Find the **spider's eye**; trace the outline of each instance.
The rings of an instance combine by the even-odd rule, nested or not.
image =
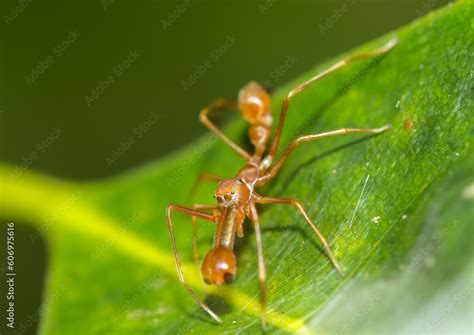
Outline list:
[[[232,200],[232,196],[228,194],[224,195],[224,200],[227,201],[231,201]]]
[[[233,191],[231,191],[231,195],[234,195],[236,193]]]
[[[243,184],[244,183],[242,179],[240,178],[237,180],[239,184]]]

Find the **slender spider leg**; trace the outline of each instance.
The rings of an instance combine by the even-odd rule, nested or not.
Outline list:
[[[230,139],[218,128],[209,120],[208,115],[210,112],[225,108],[236,108],[237,106],[236,102],[224,99],[218,99],[209,106],[202,109],[199,116],[199,120],[212,131],[221,139],[247,161],[252,156],[237,144]]]
[[[197,217],[193,215],[191,218],[193,225],[193,254],[194,262],[199,272],[199,262],[198,241],[198,228]],[[219,208],[218,206],[214,205],[193,204],[192,209],[195,210],[215,210]]]
[[[188,199],[192,199],[194,196],[198,187],[204,180],[209,181],[219,181],[223,179],[225,179],[224,178],[214,175],[206,173],[201,173],[195,181],[192,186],[190,190],[188,195]]]
[[[281,167],[288,157],[291,152],[302,142],[308,142],[322,138],[326,137],[335,136],[352,133],[381,133],[387,130],[392,126],[386,125],[380,128],[345,128],[337,130],[322,133],[303,136],[299,137],[292,142],[286,150],[280,159],[271,167],[270,171],[261,177],[259,179],[256,185],[260,186],[268,182],[277,174]]]
[[[275,136],[271,145],[268,156],[275,157],[278,147],[289,104],[292,97],[306,88],[310,85],[330,74],[350,63],[354,61],[374,56],[382,55],[390,50],[398,43],[398,39],[392,39],[383,46],[377,49],[369,51],[348,57],[342,60],[303,83],[292,89],[285,97],[283,101],[281,110],[280,117]]]
[[[189,286],[186,282],[184,276],[176,245],[172,220],[171,217],[171,211],[178,211],[183,213],[201,218],[214,223],[214,216],[204,213],[186,208],[181,206],[175,205],[169,205],[166,211],[168,228],[172,245],[177,270],[179,279],[183,286],[198,304],[215,320],[219,323],[223,321],[199,298]]]
[[[252,201],[249,205],[250,217],[254,225],[256,241],[257,248],[258,264],[258,276],[260,284],[261,294],[261,314],[262,328],[265,328],[266,322],[266,310],[267,312],[266,303],[266,273],[264,257],[263,250],[263,245],[261,235],[259,216],[254,203]]]
[[[288,204],[296,207],[303,216],[308,224],[313,230],[317,235],[325,248],[329,258],[338,272],[343,276],[343,272],[334,255],[329,245],[326,240],[322,234],[311,220],[305,209],[301,203],[295,199],[290,198],[288,199],[284,199],[259,196],[255,192],[253,196],[255,203],[266,204],[273,204],[277,203],[282,204]]]

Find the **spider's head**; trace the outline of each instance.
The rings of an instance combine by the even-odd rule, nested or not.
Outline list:
[[[235,206],[244,206],[250,199],[251,194],[249,189],[242,179],[238,178],[230,179],[223,180],[219,183],[214,195],[219,204],[226,207]]]
[[[208,252],[204,258],[201,269],[204,281],[208,284],[213,285],[220,285],[225,284],[231,282],[235,278],[236,272],[236,261],[235,256],[232,250],[224,247],[215,247]]]

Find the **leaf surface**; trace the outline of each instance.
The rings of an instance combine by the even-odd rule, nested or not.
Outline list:
[[[461,296],[453,303],[455,310],[466,311],[465,305],[472,297],[473,234],[472,121],[472,34],[468,1],[460,1],[410,25],[319,66],[275,92],[273,114],[278,115],[283,95],[296,85],[348,55],[376,48],[396,35],[400,44],[382,58],[362,61],[315,84],[292,100],[283,134],[282,148],[297,136],[343,128],[393,126],[390,131],[376,136],[348,135],[302,144],[292,155],[276,180],[258,192],[266,195],[299,198],[330,243],[346,274],[342,279],[330,264],[318,240],[293,208],[282,205],[260,206],[266,260],[270,333],[308,333],[403,332],[449,326],[445,318],[435,317],[457,292]],[[189,283],[223,319],[223,325],[216,325],[189,296],[178,281],[165,220],[165,209],[169,202],[191,206],[186,194],[201,171],[231,178],[244,163],[232,150],[211,136],[207,136],[169,157],[107,180],[86,184],[61,181],[31,172],[15,177],[14,166],[0,165],[3,193],[0,206],[3,216],[33,221],[48,241],[50,259],[41,329],[42,334],[175,334],[258,333],[260,329],[255,239],[251,224],[247,223],[245,238],[237,242],[238,274],[233,285],[216,288],[204,287],[192,261],[192,226],[189,218],[178,213],[174,217],[178,245]],[[211,246],[214,226],[203,222],[199,227],[200,255]],[[245,139],[246,124],[236,119],[225,128],[236,140]],[[205,184],[198,191],[195,202],[213,204],[213,185]],[[468,320],[461,313],[459,326]]]

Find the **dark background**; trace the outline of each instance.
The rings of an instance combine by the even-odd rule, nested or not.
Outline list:
[[[42,171],[63,178],[86,180],[107,177],[161,157],[190,142],[206,130],[198,121],[198,110],[219,96],[235,98],[240,87],[251,80],[277,86],[306,71],[322,61],[405,24],[448,2],[444,0],[417,0],[273,1],[128,1],[118,0],[88,1],[8,1],[1,2],[0,42],[0,161]],[[32,241],[33,230],[16,222],[17,252],[16,315],[17,323],[36,313],[40,302],[47,261],[47,249],[42,241]],[[86,98],[112,75],[113,81],[93,102],[87,103]],[[4,276],[1,272],[1,329],[4,329]],[[135,142],[117,159],[110,162],[114,152],[130,142],[131,137]],[[199,78],[187,89],[184,84],[195,72]],[[6,226],[2,225],[0,240],[5,241]],[[154,115],[156,119],[145,132],[146,124]],[[32,325],[26,333],[35,333],[36,325]],[[233,41],[226,46],[228,37]]]

